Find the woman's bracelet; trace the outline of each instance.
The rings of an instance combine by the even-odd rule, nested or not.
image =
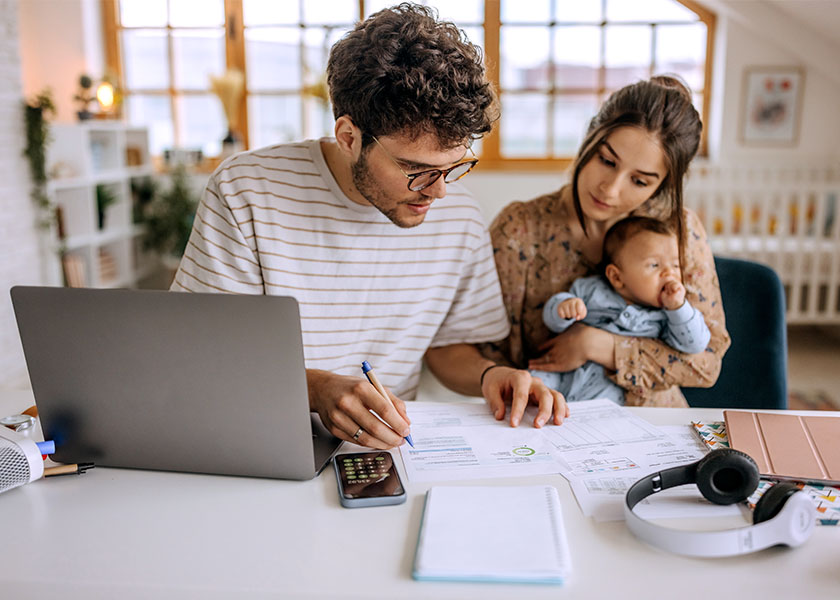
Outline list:
[[[484,369],[480,377],[480,388],[484,387],[483,386],[483,382],[484,378],[488,371],[492,370],[493,368],[506,366],[505,365],[495,364],[493,364]]]

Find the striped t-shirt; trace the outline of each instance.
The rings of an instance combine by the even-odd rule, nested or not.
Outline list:
[[[488,233],[476,200],[459,184],[447,184],[448,196],[435,201],[421,226],[400,229],[375,208],[354,203],[342,192],[328,168],[317,139],[299,143],[273,146],[236,155],[222,164],[210,178],[195,219],[192,233],[171,289],[177,291],[283,295],[295,297],[299,304],[306,367],[361,377],[361,361],[369,360],[383,384],[406,401],[415,398],[423,355],[429,347],[502,340],[510,329],[502,300]]]

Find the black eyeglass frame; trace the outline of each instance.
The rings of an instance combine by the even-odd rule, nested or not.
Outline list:
[[[443,175],[445,183],[452,183],[462,178],[470,172],[479,161],[470,147],[466,147],[475,158],[460,162],[447,169],[431,169],[412,174],[406,173],[393,156],[381,143],[375,136],[368,134],[408,180],[407,187],[410,191],[417,192],[427,188],[434,184]],[[450,181],[447,178],[451,172],[466,165],[470,165],[468,169]],[[422,176],[432,176],[429,181],[418,187],[412,187],[413,181]]]

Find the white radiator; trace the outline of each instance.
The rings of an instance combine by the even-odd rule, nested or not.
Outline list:
[[[686,188],[686,205],[698,213],[708,234],[715,255],[748,259],[769,265],[777,272],[785,287],[788,323],[840,324],[840,217],[840,169],[833,167],[734,168],[711,165],[693,166]]]

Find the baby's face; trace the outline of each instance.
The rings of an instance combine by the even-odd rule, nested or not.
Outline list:
[[[614,263],[619,270],[623,288],[617,291],[626,299],[636,304],[661,308],[660,296],[667,283],[672,281],[681,282],[678,245],[675,235],[665,235],[647,231],[642,231],[632,236],[618,252]]]

